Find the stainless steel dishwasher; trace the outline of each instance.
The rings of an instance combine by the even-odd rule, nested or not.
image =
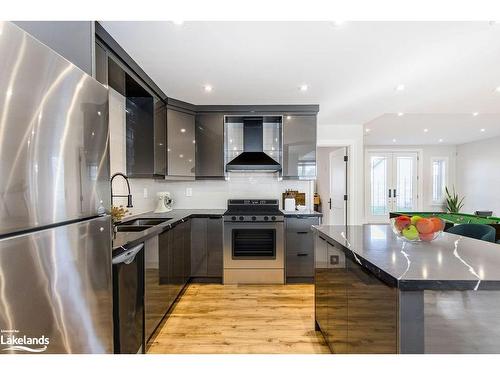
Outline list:
[[[142,243],[129,249],[125,249],[115,254],[112,259],[113,267],[113,304],[114,326],[114,353],[129,354],[143,353],[145,348],[144,343],[144,244]]]

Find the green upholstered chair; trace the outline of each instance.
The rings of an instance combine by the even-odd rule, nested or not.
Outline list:
[[[463,236],[491,242],[495,243],[496,231],[494,227],[488,225],[482,224],[459,224],[461,225],[456,225],[447,229],[446,232],[447,232]]]

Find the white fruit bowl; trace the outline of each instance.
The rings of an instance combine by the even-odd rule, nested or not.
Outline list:
[[[407,242],[417,243],[418,242],[430,242],[437,238],[442,232],[444,228],[444,223],[441,219],[436,217],[430,218],[421,218],[417,220],[410,221],[409,225],[405,225],[405,219],[398,219],[397,217],[391,219],[391,227],[396,236]],[[433,223],[432,232],[429,227]],[[423,222],[419,224],[419,220],[424,220]]]

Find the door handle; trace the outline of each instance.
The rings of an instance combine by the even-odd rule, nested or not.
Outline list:
[[[306,253],[299,253],[296,255],[300,257],[307,256],[309,255]]]
[[[331,211],[332,206],[332,202],[331,197],[328,202],[329,204],[329,208]]]
[[[304,231],[300,231],[295,233],[299,234],[307,234],[310,232]]]
[[[396,198],[396,189],[393,189],[393,197]]]
[[[388,197],[391,198],[391,189],[388,189]]]

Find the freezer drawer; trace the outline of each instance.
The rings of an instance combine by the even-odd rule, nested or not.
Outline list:
[[[109,215],[94,219],[17,236],[0,239],[0,290],[2,294],[0,300],[0,324],[4,343],[11,336],[42,339],[41,344],[31,345],[23,345],[24,349],[0,344],[0,353],[11,353],[32,350],[48,353],[113,353],[112,277],[111,256],[111,223]]]

